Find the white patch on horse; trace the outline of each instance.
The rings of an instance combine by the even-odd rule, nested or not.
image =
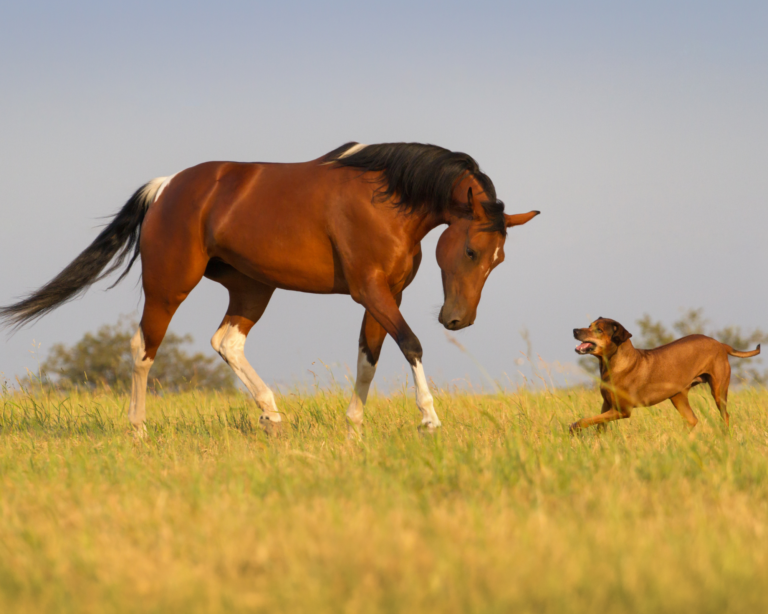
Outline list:
[[[351,147],[337,158],[340,159],[350,156],[360,151],[369,145],[365,144],[359,143]]]
[[[146,357],[146,348],[144,335],[140,326],[130,342],[131,352],[134,364],[132,378],[131,396],[128,413],[129,419],[139,437],[143,437],[146,433],[146,428],[144,424],[147,381],[150,369],[154,361]]]
[[[164,180],[160,186],[156,194],[153,202],[156,202],[160,197],[164,189],[169,185],[171,181],[175,176],[175,174],[169,177],[165,178],[164,179]]]
[[[146,183],[141,189],[139,197],[143,203],[146,208],[155,201],[159,191],[169,179],[169,177],[157,177]]]
[[[500,250],[500,247],[497,247],[494,253],[493,259],[493,263],[495,263],[498,259],[498,254]]]
[[[370,386],[376,371],[376,365],[370,363],[366,354],[361,347],[359,348],[357,366],[357,373],[353,395],[346,413],[351,428],[362,426],[364,411],[364,406],[367,400]]]
[[[246,337],[236,325],[225,322],[216,332],[211,340],[211,345],[230,366],[252,395],[262,411],[262,419],[266,418],[273,422],[281,422],[281,417],[276,405],[273,392],[262,380],[248,362],[244,354],[244,349]]]
[[[441,423],[434,409],[434,401],[429,389],[423,367],[420,361],[416,359],[412,367],[413,374],[416,387],[416,399],[417,405],[422,414],[422,426],[433,429],[441,426]]]

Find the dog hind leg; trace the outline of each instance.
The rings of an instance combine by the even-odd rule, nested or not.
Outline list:
[[[725,429],[729,429],[729,415],[727,409],[727,399],[730,380],[730,365],[726,362],[725,368],[715,370],[709,378],[709,382],[712,395],[724,422]]]
[[[691,429],[692,429],[697,425],[698,420],[691,408],[688,399],[688,390],[685,390],[671,397],[670,400],[674,406],[678,411]]]

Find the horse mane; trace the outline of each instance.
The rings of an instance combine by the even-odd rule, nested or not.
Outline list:
[[[358,169],[364,172],[382,172],[381,182],[374,194],[374,202],[384,202],[394,198],[393,203],[402,210],[409,213],[428,211],[437,213],[452,212],[462,217],[472,218],[472,212],[465,203],[456,202],[453,198],[454,186],[466,173],[470,173],[482,187],[488,199],[481,202],[489,221],[483,230],[507,235],[504,214],[504,203],[497,199],[494,185],[490,178],[481,171],[476,161],[468,154],[456,152],[434,145],[415,143],[390,143],[367,145],[352,151],[359,143],[349,142],[325,155],[322,162]]]

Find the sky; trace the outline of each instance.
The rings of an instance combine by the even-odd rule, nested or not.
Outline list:
[[[435,316],[442,302],[440,274],[434,256],[439,227],[423,240],[423,267],[403,298],[402,313],[422,342],[426,374],[440,384],[481,386],[482,368],[506,387],[537,378],[522,353],[529,351],[522,330],[559,385],[579,380],[572,330],[602,315],[618,320],[632,332],[643,313],[670,324],[688,307],[701,307],[714,326],[768,327],[768,288],[762,277],[768,257],[768,17],[768,2],[422,2],[386,2],[6,2],[0,5],[0,304],[7,304],[49,280],[94,239],[100,227],[142,183],[208,160],[299,161],[313,159],[349,140],[364,142],[424,141],[471,154],[493,180],[509,214],[537,209],[543,214],[508,235],[505,262],[488,277],[475,325],[455,334],[468,353],[450,343]],[[278,291],[247,341],[246,355],[263,379],[280,387],[343,379],[355,365],[362,308],[346,296],[320,296]],[[0,372],[10,379],[36,369],[54,343],[74,343],[86,332],[141,312],[140,266],[116,288],[107,292],[108,280],[14,336],[0,336]],[[169,329],[194,336],[196,348],[212,353],[209,342],[227,308],[226,290],[205,279],[179,309]],[[410,370],[391,338],[385,343],[376,378],[380,390],[403,385]]]

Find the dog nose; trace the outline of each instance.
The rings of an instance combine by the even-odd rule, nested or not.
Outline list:
[[[576,337],[578,334],[578,330],[580,330],[575,328],[574,327],[573,332],[574,337]]]

